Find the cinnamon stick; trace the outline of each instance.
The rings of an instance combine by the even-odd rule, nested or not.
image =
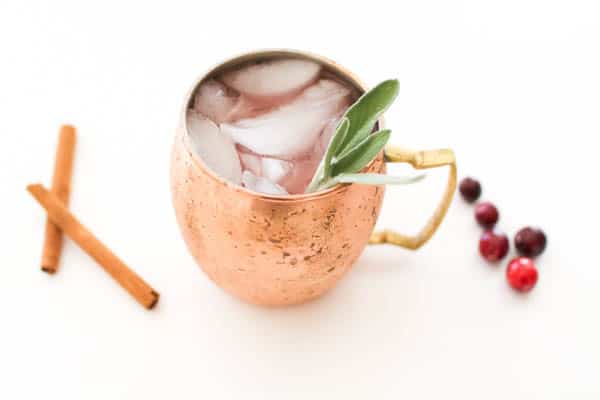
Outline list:
[[[48,217],[67,235],[95,260],[126,290],[141,304],[148,309],[154,308],[160,295],[113,253],[86,228],[76,218],[65,206],[56,195],[50,192],[40,184],[32,184],[26,188],[40,204],[46,209]]]
[[[70,191],[73,162],[76,137],[76,131],[74,127],[69,125],[63,125],[60,130],[55,162],[51,191],[58,197],[63,204],[68,205]],[[52,274],[57,271],[62,248],[63,238],[60,228],[47,218],[45,230],[45,236],[41,264],[41,269],[46,272]]]

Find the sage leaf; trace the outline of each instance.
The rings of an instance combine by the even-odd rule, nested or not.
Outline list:
[[[381,83],[358,99],[346,112],[337,127],[326,152],[305,193],[309,193],[330,188],[341,183],[350,183],[380,185],[389,184],[407,184],[419,181],[426,175],[419,175],[411,177],[399,177],[382,174],[366,173],[359,172],[374,159],[384,147],[389,139],[391,131],[387,130],[371,133],[375,125],[383,113],[387,110],[399,93],[399,82],[395,80],[389,80]]]
[[[326,179],[331,177],[331,162],[333,158],[337,153],[337,150],[342,142],[343,142],[349,130],[350,124],[348,118],[343,118],[337,127],[333,137],[330,142],[324,159],[323,168],[324,169],[323,176]]]
[[[398,80],[393,79],[382,82],[362,96],[346,111],[345,116],[349,120],[350,126],[350,130],[339,147],[337,154],[343,154],[347,152],[367,137],[371,132],[375,124],[381,116],[389,107],[398,95],[400,85]]]
[[[331,179],[337,183],[351,183],[375,185],[396,184],[409,184],[417,182],[425,178],[426,174],[420,174],[413,176],[393,176],[385,174],[369,173],[359,173],[355,174],[341,174]]]
[[[369,135],[361,142],[340,158],[334,161],[332,167],[332,176],[334,177],[343,173],[355,173],[361,170],[372,160],[376,157],[378,153],[382,150],[389,139],[391,132],[390,130],[383,130]]]
[[[323,160],[319,165],[319,166],[312,179],[305,191],[305,193],[309,193],[317,191],[318,188],[323,179],[324,167],[323,168],[324,165]]]

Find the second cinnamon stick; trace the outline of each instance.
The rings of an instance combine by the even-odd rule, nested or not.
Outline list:
[[[133,271],[87,229],[75,217],[55,195],[50,192],[40,184],[28,185],[27,189],[40,204],[46,209],[48,217],[67,235],[102,266],[104,270],[108,273],[141,304],[148,309],[152,309],[159,299],[159,294],[138,275]]]

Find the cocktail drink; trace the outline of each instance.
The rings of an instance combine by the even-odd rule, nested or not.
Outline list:
[[[343,113],[358,98],[358,93],[352,86],[325,70],[316,61],[287,57],[279,57],[266,60],[249,62],[222,72],[202,82],[195,92],[186,116],[189,146],[209,168],[230,182],[254,191],[275,195],[283,195],[304,193],[326,151],[328,144]]]

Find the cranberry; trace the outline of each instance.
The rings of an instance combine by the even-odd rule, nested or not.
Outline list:
[[[475,210],[475,217],[478,223],[484,227],[489,229],[495,225],[499,218],[499,213],[496,207],[492,203],[488,202],[483,202],[476,205]]]
[[[471,203],[477,200],[481,194],[481,187],[480,183],[476,180],[470,177],[466,177],[460,182],[459,189],[460,192],[465,201]]]
[[[522,292],[529,292],[535,285],[538,278],[538,272],[532,260],[526,257],[518,257],[509,262],[506,272],[507,279],[510,285],[516,290]]]
[[[542,230],[531,227],[525,227],[518,231],[514,239],[515,246],[519,252],[521,254],[528,257],[535,257],[542,253],[546,246],[546,236]]]
[[[487,260],[491,262],[495,262],[500,260],[505,257],[509,249],[509,242],[508,238],[505,234],[497,233],[488,230],[484,232],[479,241],[479,250],[481,255]]]

